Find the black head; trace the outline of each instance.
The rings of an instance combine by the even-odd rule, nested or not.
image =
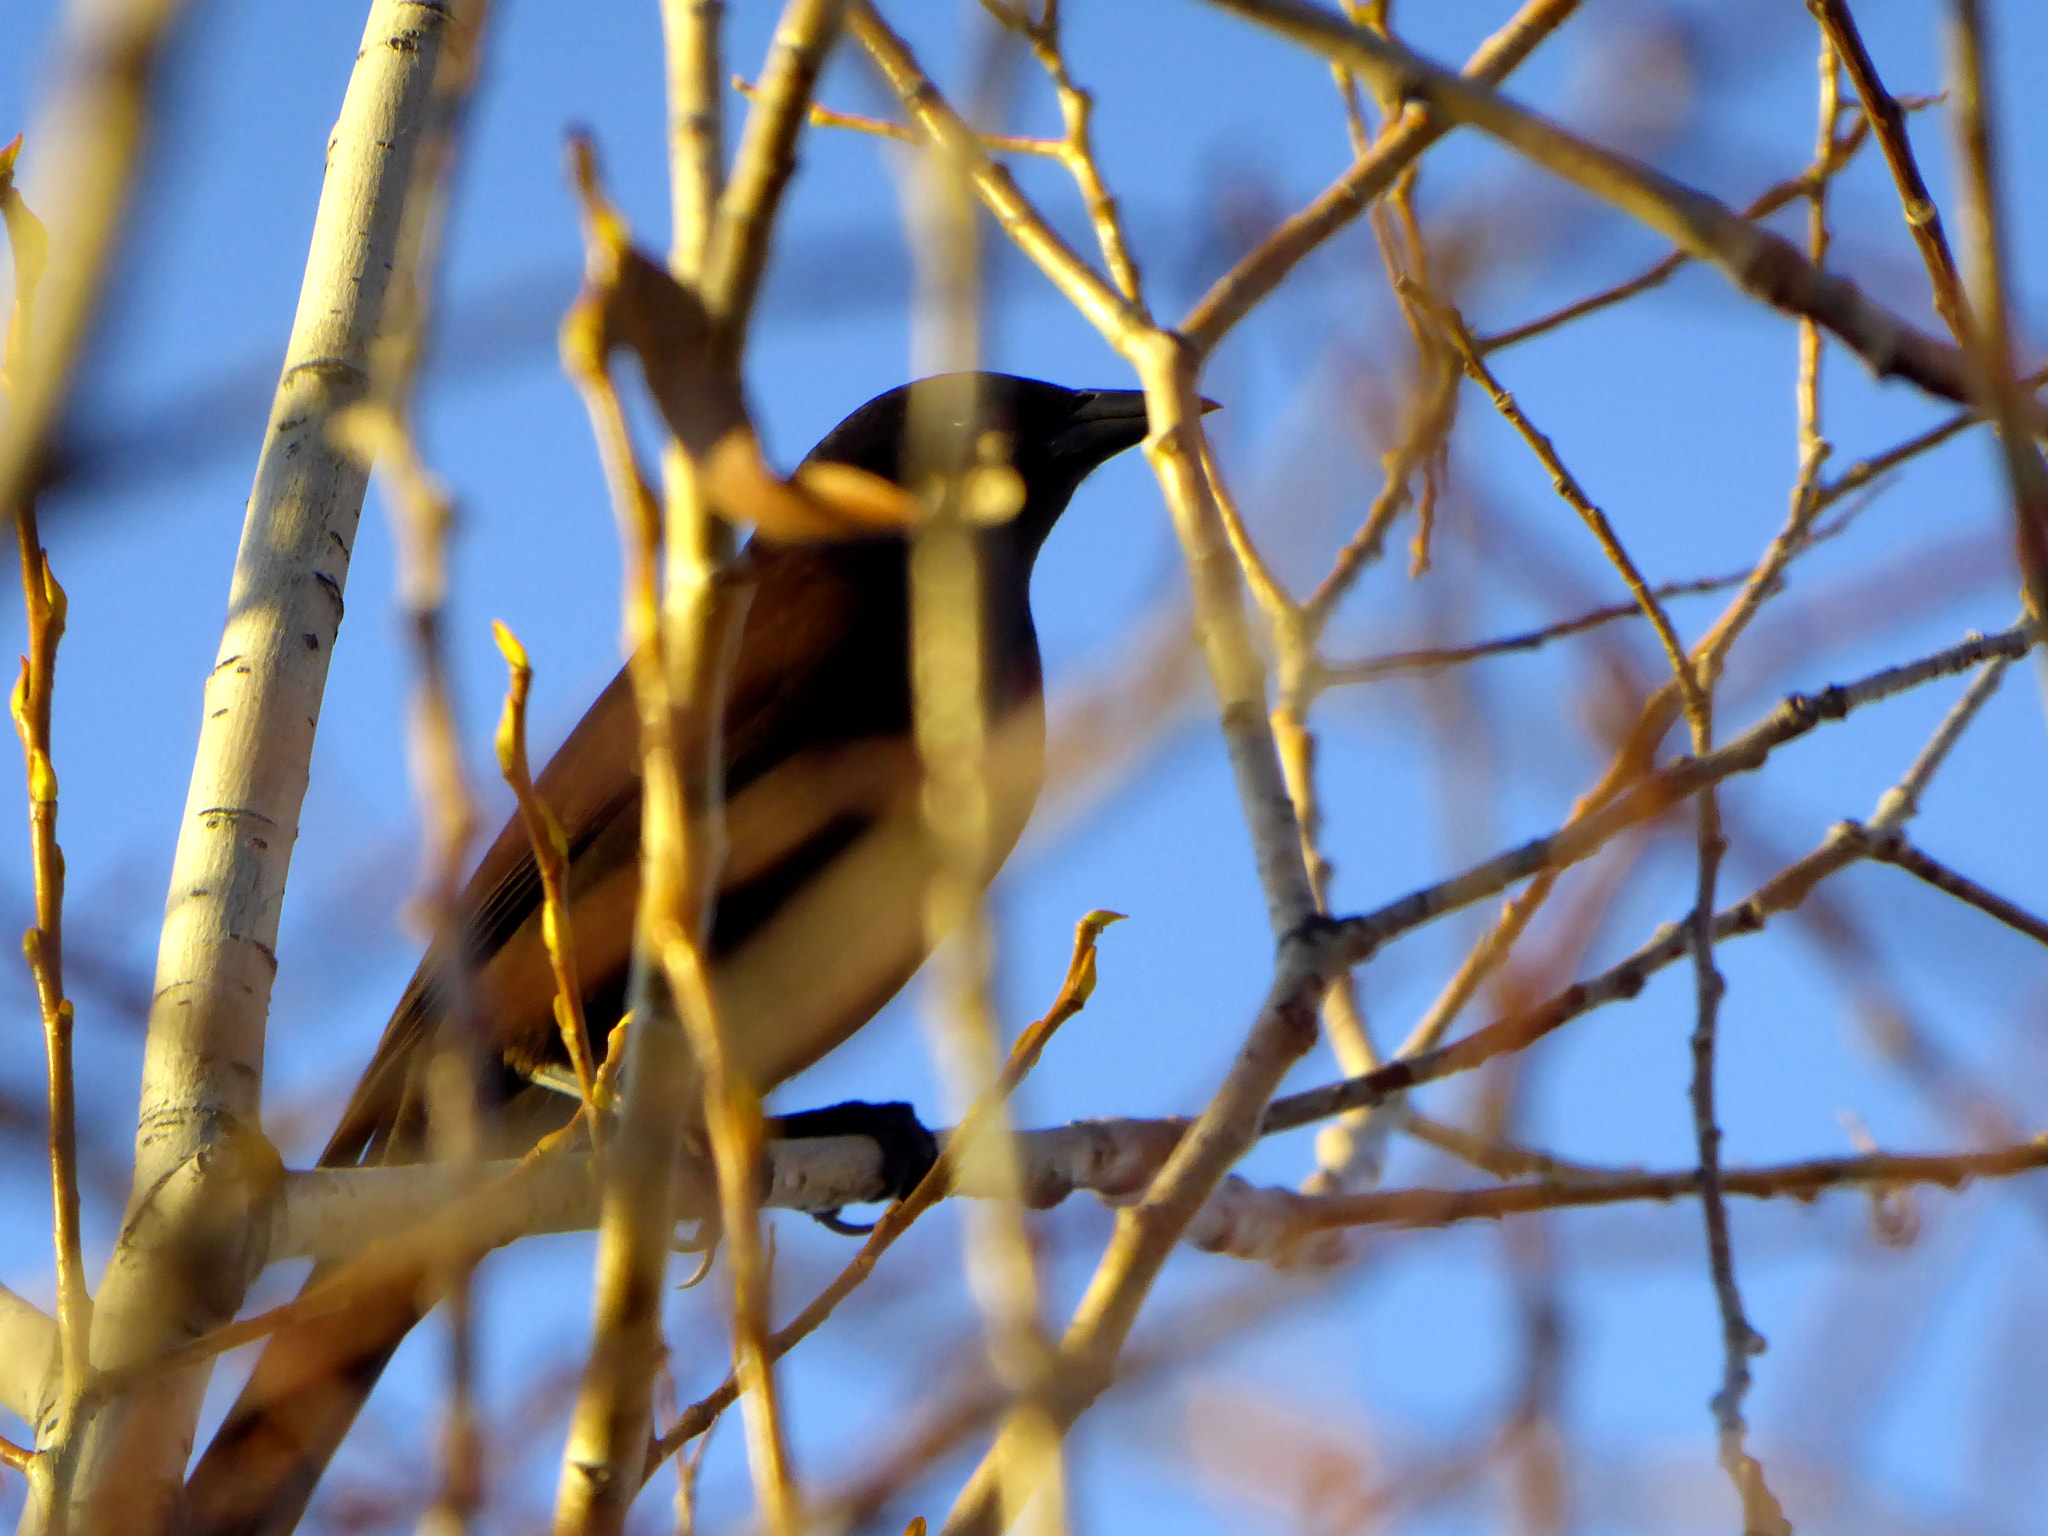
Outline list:
[[[1132,390],[1073,390],[1055,384],[1003,374],[940,375],[892,389],[860,407],[824,437],[804,461],[849,464],[903,485],[914,391],[942,391],[937,401],[919,401],[945,409],[947,424],[964,428],[971,424],[982,434],[974,456],[981,462],[1008,463],[1022,481],[1024,503],[1008,524],[1027,558],[1032,557],[1082,481],[1106,460],[1142,441],[1148,428],[1143,392]]]

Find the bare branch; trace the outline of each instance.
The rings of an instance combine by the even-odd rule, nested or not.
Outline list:
[[[1181,334],[1198,358],[1213,352],[1225,334],[1280,284],[1295,266],[1361,213],[1455,124],[1423,102],[1409,101],[1371,150],[1310,205],[1281,224],[1206,293],[1181,324]],[[1519,12],[1477,50],[1464,68],[1467,78],[1497,86],[1553,31],[1576,11],[1581,0],[1528,0]]]
[[[1992,133],[1991,78],[1986,64],[1985,21],[1980,0],[1952,0],[1949,39],[1956,94],[1956,146],[1970,265],[1970,329],[1967,341],[1975,366],[1974,388],[1986,416],[1995,423],[2013,504],[2017,561],[2030,613],[2039,621],[2048,613],[2048,466],[2034,437],[2040,429],[2038,409],[2016,378],[2005,266],[2003,227]]]
[[[1750,224],[1720,202],[1623,155],[1601,148],[1498,96],[1304,0],[1211,0],[1219,7],[1259,22],[1346,66],[1405,100],[1420,102],[1448,121],[1477,127],[1529,159],[1628,213],[1727,276],[1741,291],[1786,314],[1812,319],[1838,337],[1880,377],[1903,377],[1937,397],[1965,404],[1972,398],[1968,366],[1960,349],[1929,336],[1866,298],[1849,281],[1817,270],[1790,242]]]
[[[1918,849],[1900,833],[1873,836],[1864,828],[1851,824],[1844,830],[1849,837],[1863,844],[1866,857],[1901,868],[1922,881],[1980,911],[2038,943],[2048,944],[2048,922],[1993,892]]]
[[[1807,0],[1809,11],[1815,16],[1856,91],[1866,120],[1873,128],[1899,194],[1907,226],[1919,250],[1930,280],[1934,306],[1954,337],[1963,341],[1969,334],[1969,317],[1958,271],[1948,246],[1940,215],[1913,155],[1900,102],[1886,90],[1844,0]]]

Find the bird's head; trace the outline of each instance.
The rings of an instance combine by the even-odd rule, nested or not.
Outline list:
[[[909,487],[916,477],[918,459],[962,452],[982,483],[970,484],[970,513],[1013,529],[1027,557],[1034,554],[1082,481],[1106,460],[1142,441],[1148,428],[1144,394],[1134,390],[1077,390],[1042,381],[995,373],[941,375],[898,387],[871,400],[839,424],[807,456],[805,464],[845,463]]]

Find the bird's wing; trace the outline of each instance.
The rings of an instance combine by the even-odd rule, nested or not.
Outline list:
[[[856,836],[896,767],[849,762],[857,743],[841,741],[821,759],[816,752],[819,720],[843,711],[845,696],[860,683],[901,676],[901,636],[877,635],[877,651],[895,645],[895,658],[819,641],[820,635],[859,632],[843,553],[813,549],[750,550],[758,585],[729,690],[724,722],[727,789],[732,808],[731,854],[722,872],[714,939],[720,948],[740,943],[771,902],[777,875],[815,855],[817,838],[838,842]],[[612,983],[622,991],[638,888],[641,759],[631,678],[622,670],[603,691],[536,779],[536,791],[558,818],[568,839],[578,968],[586,996]],[[564,1054],[552,1017],[553,980],[537,932],[543,890],[525,827],[515,815],[487,849],[460,897],[472,1005],[509,1060],[527,1065]],[[390,1156],[423,1126],[423,1084],[435,1023],[445,1003],[453,946],[445,941],[430,949],[401,999],[320,1161],[334,1167]],[[907,725],[907,703],[849,728],[891,737]]]

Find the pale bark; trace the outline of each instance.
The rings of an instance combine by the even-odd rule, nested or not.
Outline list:
[[[0,1285],[0,1407],[33,1425],[39,1419],[57,1361],[57,1327],[53,1318],[9,1288]]]
[[[332,425],[363,393],[446,20],[437,5],[377,0],[333,139],[301,299],[246,515],[218,660],[206,684],[201,736],[172,874],[147,1039],[134,1181],[119,1243],[98,1296],[91,1345],[96,1370],[130,1369],[229,1319],[240,1305],[256,1237],[282,1173],[259,1128],[264,1037],[279,917],[348,565],[366,486],[367,466],[336,445]],[[53,1452],[74,1528],[130,1533],[161,1529],[181,1489],[206,1371],[167,1373],[82,1424],[59,1426]],[[51,1529],[53,1510],[32,1508],[25,1529]]]

